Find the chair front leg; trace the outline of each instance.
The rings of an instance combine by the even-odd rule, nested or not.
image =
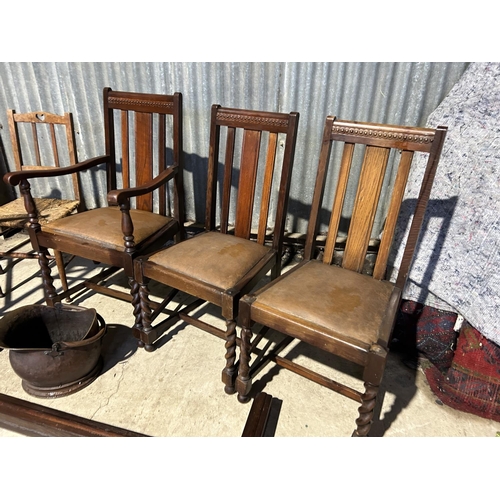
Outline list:
[[[38,260],[41,270],[42,280],[45,298],[47,305],[53,307],[57,301],[59,302],[57,293],[55,288],[53,284],[53,277],[51,276],[51,272],[47,255],[47,250],[41,249],[38,253]]]
[[[251,389],[252,383],[250,375],[250,361],[251,357],[250,352],[251,348],[252,330],[251,307],[256,298],[251,295],[246,295],[239,301],[239,319],[241,327],[240,358],[239,360],[238,375],[236,382],[236,386],[238,393],[238,400],[242,403],[246,403],[250,399],[248,395]]]
[[[19,184],[25,207],[29,220],[28,231],[33,249],[36,252],[41,270],[42,279],[45,299],[48,306],[54,306],[57,301],[58,296],[54,286],[48,259],[48,250],[40,246],[37,237],[37,235],[41,228],[38,218],[38,214],[35,202],[31,194],[31,188],[28,180],[24,179]]]
[[[362,396],[362,405],[358,408],[359,416],[356,420],[357,429],[353,432],[352,437],[364,437],[368,435],[373,422],[373,416],[379,387],[366,382],[365,383],[365,392]]]
[[[144,279],[144,282],[139,284],[139,292],[140,324],[138,329],[140,332],[140,338],[138,342],[138,347],[143,347],[148,352],[152,352],[157,349],[153,344],[151,338],[153,333],[152,322],[152,314],[153,312],[149,304],[149,293],[147,285]]]
[[[135,322],[133,328],[139,330],[141,329],[142,322],[141,317],[141,307],[139,289],[139,285],[133,277],[129,277],[128,281],[129,281],[130,292],[132,297],[133,314],[135,318]]]
[[[239,361],[238,376],[236,382],[236,388],[238,392],[238,401],[242,403],[247,403],[250,399],[248,395],[252,386],[252,381],[249,375],[250,369],[250,350],[252,334],[251,328],[245,325],[241,330],[240,357]]]
[[[352,434],[353,437],[363,437],[368,435],[372,425],[374,416],[374,410],[377,402],[377,398],[385,367],[387,356],[387,350],[381,346],[376,344],[372,346],[368,355],[368,360],[363,373],[365,392],[362,396],[362,403],[358,410],[360,416],[356,420],[357,429]]]
[[[226,394],[235,394],[236,360],[236,320],[226,320],[225,344],[226,352],[225,356],[226,362],[226,366],[222,372],[222,381],[225,385],[225,390]]]

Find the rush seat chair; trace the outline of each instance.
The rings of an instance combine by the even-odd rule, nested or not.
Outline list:
[[[212,105],[211,116],[205,226],[204,231],[179,243],[148,256],[136,259],[135,277],[139,285],[138,298],[134,301],[140,304],[142,324],[134,330],[140,345],[151,351],[155,349],[154,343],[163,332],[163,325],[169,325],[180,319],[225,340],[225,366],[222,372],[222,380],[228,394],[234,393],[236,350],[237,343],[236,326],[239,298],[253,288],[270,271],[274,277],[280,274],[281,258],[286,211],[298,124],[298,113],[280,113],[228,108]],[[210,303],[220,308],[226,325],[225,331],[195,317],[193,311],[203,303]],[[150,279],[170,287],[161,305],[150,300],[148,285]],[[187,293],[188,299],[179,303],[175,310],[165,308],[179,292]],[[167,318],[153,324],[161,311],[167,312]]]
[[[114,91],[110,88],[103,88],[104,128],[106,154],[56,171],[27,171],[7,174],[4,179],[12,185],[20,185],[30,222],[28,228],[41,267],[46,303],[51,305],[80,290],[87,288],[131,303],[133,295],[108,286],[106,279],[123,269],[133,292],[135,287],[133,277],[133,259],[145,252],[159,248],[172,238],[182,239],[184,232],[184,217],[182,127],[182,94],[169,95]],[[96,208],[42,225],[39,220],[30,191],[29,179],[72,174],[105,164],[106,174],[107,206]],[[74,283],[68,291],[56,293],[47,259],[48,248],[103,264],[104,268],[91,278]],[[172,179],[173,196],[167,189],[167,184]]]
[[[247,402],[250,398],[252,380],[265,363],[273,361],[277,364],[360,403],[354,436],[366,436],[371,428],[376,400],[384,372],[390,339],[403,289],[419,233],[446,132],[444,126],[433,129],[344,121],[329,116],[326,120],[307,234],[303,261],[281,276],[255,292],[244,296],[241,301],[239,322],[242,326],[239,368],[236,384],[239,402]],[[388,259],[410,169],[415,151],[428,155],[426,168],[396,283],[386,280]],[[361,392],[329,378],[318,368],[312,369],[279,354],[295,339],[360,366],[365,390]],[[392,151],[396,172],[388,200],[383,230],[373,271],[367,275],[365,263],[383,183]],[[336,174],[335,193],[324,247],[317,258],[316,247],[320,212],[327,183],[328,167]],[[252,343],[252,328],[255,324],[282,333],[284,338],[265,354],[260,352],[252,365],[251,356],[257,349]],[[337,248],[340,218],[349,220],[344,248]],[[344,210],[347,186],[352,186],[356,197],[349,217]],[[333,143],[341,148],[341,154],[331,154]],[[333,168],[333,158],[341,161]]]
[[[7,113],[15,170],[19,172],[30,170],[49,170],[60,169],[62,164],[68,166],[77,164],[77,150],[75,144],[74,126],[71,113],[66,113],[59,115],[45,111],[18,113],[10,108]],[[33,201],[40,225],[45,225],[67,216],[76,211],[81,212],[86,209],[80,195],[80,184],[77,172],[71,175],[71,195],[69,189],[64,191],[59,197],[35,197]],[[29,222],[22,196],[5,204],[0,207],[0,227],[4,235],[25,229]],[[38,258],[32,251],[16,251],[30,241],[26,240],[19,243],[13,248],[8,251],[0,253],[1,258],[19,259]],[[68,290],[64,262],[60,251],[55,250],[54,255],[60,279],[64,290]]]

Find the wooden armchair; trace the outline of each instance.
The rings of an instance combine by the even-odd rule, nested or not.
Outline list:
[[[184,232],[184,204],[182,174],[182,94],[162,95],[113,91],[104,87],[103,94],[106,154],[57,171],[45,172],[33,170],[6,174],[3,178],[10,184],[20,186],[29,220],[28,229],[41,267],[46,303],[50,305],[86,287],[122,300],[132,301],[132,295],[106,286],[106,282],[100,282],[123,269],[133,290],[133,259],[144,252],[158,248],[174,237],[182,239]],[[28,179],[72,174],[104,164],[106,168],[108,206],[94,209],[42,225],[39,220]],[[47,260],[47,253],[49,248],[104,264],[108,266],[92,278],[76,283],[68,290],[58,294],[54,286]],[[173,178],[173,216],[169,215],[166,185]],[[172,165],[167,167],[167,148],[170,144]],[[116,162],[121,146],[121,165]],[[120,126],[115,128],[115,119],[120,122]]]
[[[445,128],[432,129],[343,121],[328,116],[325,125],[303,262],[256,292],[243,297],[240,304],[241,339],[239,369],[236,385],[240,402],[249,401],[253,377],[270,359],[279,365],[360,403],[355,436],[367,436],[371,426],[376,399],[384,371],[390,338],[402,292],[418,237],[446,132]],[[414,152],[428,153],[428,161],[399,273],[395,284],[385,280],[388,258]],[[295,339],[362,367],[365,393],[359,392],[278,354]],[[363,272],[382,186],[392,150],[397,173],[393,185],[377,256],[372,276]],[[326,242],[318,259],[315,255],[319,218],[333,143],[342,148],[335,193]],[[267,353],[259,353],[258,362],[251,365],[252,341],[252,326],[254,322],[284,334],[284,340]],[[344,202],[348,181],[353,182],[356,194],[344,247],[336,247],[340,218],[345,217]],[[361,148],[359,169],[350,167]],[[341,259],[341,265],[332,265],[334,259]]]
[[[40,111],[25,113],[17,113],[13,110],[7,110],[7,116],[12,146],[15,168],[18,173],[29,170],[50,170],[59,169],[62,165],[75,165],[77,161],[72,115],[68,113],[58,115],[44,111]],[[85,208],[80,196],[80,186],[77,172],[72,173],[72,195],[67,199],[62,196],[58,198],[53,197],[33,198],[33,202],[37,216],[40,225],[44,225],[67,216],[75,211],[82,212]],[[3,235],[25,229],[29,222],[22,198],[18,198],[5,204],[0,207],[0,226]],[[8,251],[0,253],[0,257],[16,259],[38,258],[33,252],[17,251],[30,240],[19,243]],[[60,251],[55,250],[54,255],[63,289],[68,290],[64,262]]]
[[[135,276],[140,286],[136,302],[140,302],[142,323],[135,326],[135,333],[140,345],[151,351],[155,349],[154,341],[161,335],[163,326],[181,319],[225,340],[226,362],[222,378],[227,393],[234,393],[234,381],[236,374],[236,322],[239,298],[250,290],[270,271],[274,277],[280,273],[282,243],[291,172],[294,154],[298,121],[298,113],[288,114],[226,108],[213,104],[211,115],[210,145],[209,149],[205,231],[195,236],[154,254],[136,259]],[[226,330],[219,329],[187,314],[206,301],[219,307],[226,322]],[[152,303],[149,297],[147,282],[151,279],[172,287],[162,304]],[[196,301],[188,304],[179,304],[175,311],[163,309],[180,290]],[[171,316],[153,326],[153,322],[162,310]],[[275,204],[274,213],[269,214],[273,193]],[[234,210],[234,224],[230,227],[230,213]],[[223,168],[219,175],[219,158],[223,158]],[[215,217],[218,206],[221,214]],[[266,235],[271,241],[266,246]]]

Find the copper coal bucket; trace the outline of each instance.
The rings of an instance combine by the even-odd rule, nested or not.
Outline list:
[[[9,349],[9,360],[14,371],[22,380],[22,387],[30,395],[43,398],[55,398],[69,395],[86,387],[97,378],[102,369],[101,346],[106,327],[104,320],[94,309],[86,309],[81,307],[58,304],[54,307],[39,305],[28,305],[9,312],[0,320],[0,349]]]

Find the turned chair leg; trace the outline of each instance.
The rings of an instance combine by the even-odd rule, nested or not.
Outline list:
[[[141,309],[139,289],[139,284],[131,277],[127,280],[129,281],[130,293],[132,297],[132,301],[131,301],[133,309],[133,314],[135,319],[134,328],[140,330],[142,325],[141,316]]]
[[[131,277],[129,277],[129,281],[130,291],[132,297],[132,301],[133,313],[135,320],[133,328],[134,332],[139,332],[138,334],[140,335],[142,331],[142,319],[141,315],[142,309],[141,310],[140,292],[139,294],[140,287],[138,282]],[[139,338],[137,340],[137,344],[139,348],[144,348],[145,346],[144,342]]]
[[[140,310],[139,317],[136,316],[136,327],[141,333],[142,338],[138,340],[138,347],[143,348],[148,352],[152,352],[156,350],[156,348],[153,343],[143,340],[145,338],[149,338],[153,330],[152,326],[152,311],[149,302],[149,294],[147,284],[143,283],[138,284],[138,294],[139,298],[135,297],[134,300],[137,303]]]
[[[56,290],[53,284],[53,277],[51,276],[51,272],[47,256],[46,251],[39,251],[38,254],[38,259],[41,270],[42,280],[44,291],[45,299],[48,306],[54,306],[57,301],[57,295]]]
[[[365,392],[362,396],[362,403],[358,410],[359,416],[356,420],[357,429],[352,434],[353,437],[364,437],[368,435],[373,422],[374,409],[376,405],[379,387],[366,382],[365,383]]]
[[[238,401],[241,403],[246,403],[251,399],[248,395],[251,389],[252,383],[250,376],[249,378],[250,364],[250,349],[252,333],[251,329],[245,326],[241,330],[240,359],[238,372],[238,376],[236,382],[236,388],[238,392]]]
[[[225,345],[226,351],[225,357],[226,361],[226,365],[222,373],[222,381],[225,385],[225,393],[230,395],[235,393],[236,363],[235,365],[236,357],[236,320],[226,320],[226,330],[225,335],[226,341]]]

